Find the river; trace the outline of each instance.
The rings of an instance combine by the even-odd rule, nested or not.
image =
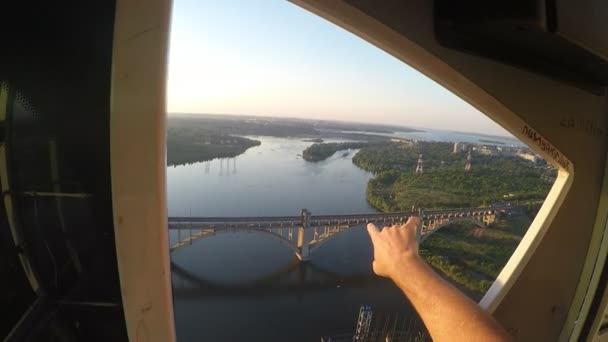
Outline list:
[[[373,306],[375,325],[397,324],[397,330],[415,326],[417,317],[409,303],[392,283],[373,275],[371,269],[372,253],[371,244],[364,227],[356,227],[337,236],[313,253],[309,262],[298,263],[292,251],[273,239],[249,233],[230,233],[197,240],[192,245],[172,252],[174,306],[178,341],[319,341],[322,336],[353,333],[361,304]],[[351,160],[356,151],[339,152],[325,161],[314,163],[306,162],[299,156],[304,148],[312,143],[296,139],[265,137],[253,137],[263,143],[234,158],[167,168],[168,211],[170,216],[266,216],[297,215],[303,207],[316,214],[374,213],[365,200],[366,183],[372,175],[354,166]],[[171,243],[177,241],[177,233],[170,232]]]

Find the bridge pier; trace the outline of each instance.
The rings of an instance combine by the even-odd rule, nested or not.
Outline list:
[[[297,257],[302,261],[307,261],[309,258],[309,245],[310,241],[311,240],[306,237],[306,230],[303,226],[298,228],[297,242],[297,246],[299,250],[299,254],[297,254]]]
[[[310,214],[306,209],[301,209],[301,221],[302,225],[298,228],[297,241],[296,245],[299,250],[299,254],[296,254],[300,261],[305,261],[309,260],[309,252],[310,238],[306,236],[306,232],[309,228]]]

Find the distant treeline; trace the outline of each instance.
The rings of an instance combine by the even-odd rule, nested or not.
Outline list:
[[[370,145],[366,142],[343,142],[341,143],[317,143],[313,144],[305,149],[302,154],[303,159],[307,161],[314,162],[320,161],[324,160],[328,158],[338,151],[342,150],[351,149],[355,149],[365,147]]]
[[[196,122],[178,121],[169,120],[169,126],[167,132],[167,165],[174,165],[184,164],[207,161],[217,158],[228,158],[235,157],[244,152],[249,148],[260,144],[259,141],[242,137],[226,134],[218,130]]]
[[[202,135],[196,139],[189,139],[173,134],[167,137],[167,163],[169,166],[176,165],[207,161],[217,158],[230,158],[235,157],[241,154],[251,147],[260,145],[260,141],[234,136],[222,136]]]
[[[312,123],[296,122],[272,120],[254,119],[246,119],[241,117],[225,116],[215,116],[192,115],[188,116],[171,116],[168,120],[168,130],[185,128],[191,130],[207,132],[207,134],[224,135],[232,135],[290,137],[315,137],[320,134],[315,128]]]
[[[260,144],[260,142],[242,136],[298,137],[317,142],[322,142],[326,138],[366,141],[372,143],[383,143],[388,141],[388,137],[376,134],[369,134],[369,132],[384,133],[396,131],[416,131],[409,128],[385,125],[381,125],[314,120],[241,116],[196,114],[169,116],[167,122],[167,165],[173,165],[205,161],[217,158],[234,157],[244,152],[249,148]],[[332,143],[319,146],[314,145],[304,153],[304,159],[311,161],[319,161],[327,158],[337,151],[352,148],[360,148],[368,144],[367,143]]]

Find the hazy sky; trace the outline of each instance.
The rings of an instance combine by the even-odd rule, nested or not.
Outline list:
[[[436,128],[504,135],[508,133],[484,115],[442,87],[395,58],[358,37],[295,5],[283,0],[174,0],[171,37],[168,91],[168,112],[173,113],[206,113],[281,116],[384,123],[426,128]]]

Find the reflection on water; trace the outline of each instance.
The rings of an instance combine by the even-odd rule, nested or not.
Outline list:
[[[173,262],[171,266],[174,291],[183,295],[188,293],[201,294],[208,296],[254,295],[288,293],[298,290],[309,292],[336,288],[357,286],[375,280],[367,275],[342,275],[325,270],[311,262],[302,263],[294,259],[288,264],[266,274],[259,274],[254,280],[232,283],[224,283],[216,282],[204,278],[205,274],[194,273]]]
[[[298,263],[291,249],[263,235],[242,232],[222,234],[201,239],[172,253],[172,274],[177,333],[180,340],[236,341],[247,340],[286,341],[319,341],[321,336],[354,332],[360,304],[372,304],[375,314],[397,313],[402,317],[413,316],[413,310],[405,298],[391,282],[371,274],[372,248],[366,230],[360,226],[338,234],[314,251],[308,263]],[[346,157],[339,153],[325,161],[314,163],[305,162],[299,155],[309,143],[300,140],[262,137],[262,144],[235,158],[167,168],[169,216],[267,216],[298,215],[301,208],[308,208],[313,214],[374,213],[365,200],[365,190],[370,174],[355,167],[351,162],[352,152]],[[179,233],[171,230],[170,241],[175,242]]]
[[[219,159],[219,169],[218,176],[232,176],[236,175],[237,171],[236,166],[236,160],[239,158],[223,158]],[[211,167],[214,163],[214,161],[210,161],[206,162],[203,162],[204,168],[204,174],[209,174]]]
[[[263,236],[245,233],[226,234],[195,241],[191,246],[175,251],[172,263],[172,277],[178,334],[179,340],[218,340],[318,341],[321,336],[350,333],[354,331],[358,311],[361,304],[371,304],[377,314],[397,314],[401,317],[415,316],[409,303],[390,281],[371,275],[372,249],[364,227],[357,227],[340,234],[314,253],[311,261],[304,263],[298,262],[289,248]]]
[[[192,246],[187,246],[172,253],[172,263],[184,273],[194,274],[207,282],[229,286],[255,283],[261,278],[267,278],[267,274],[273,274],[280,270],[291,270],[299,263],[291,249],[261,234],[252,232],[241,232],[237,233],[225,233],[193,241]],[[343,277],[363,275],[371,275],[372,247],[366,231],[361,225],[338,234],[334,236],[311,254],[311,264],[318,269],[322,269],[337,276]]]

